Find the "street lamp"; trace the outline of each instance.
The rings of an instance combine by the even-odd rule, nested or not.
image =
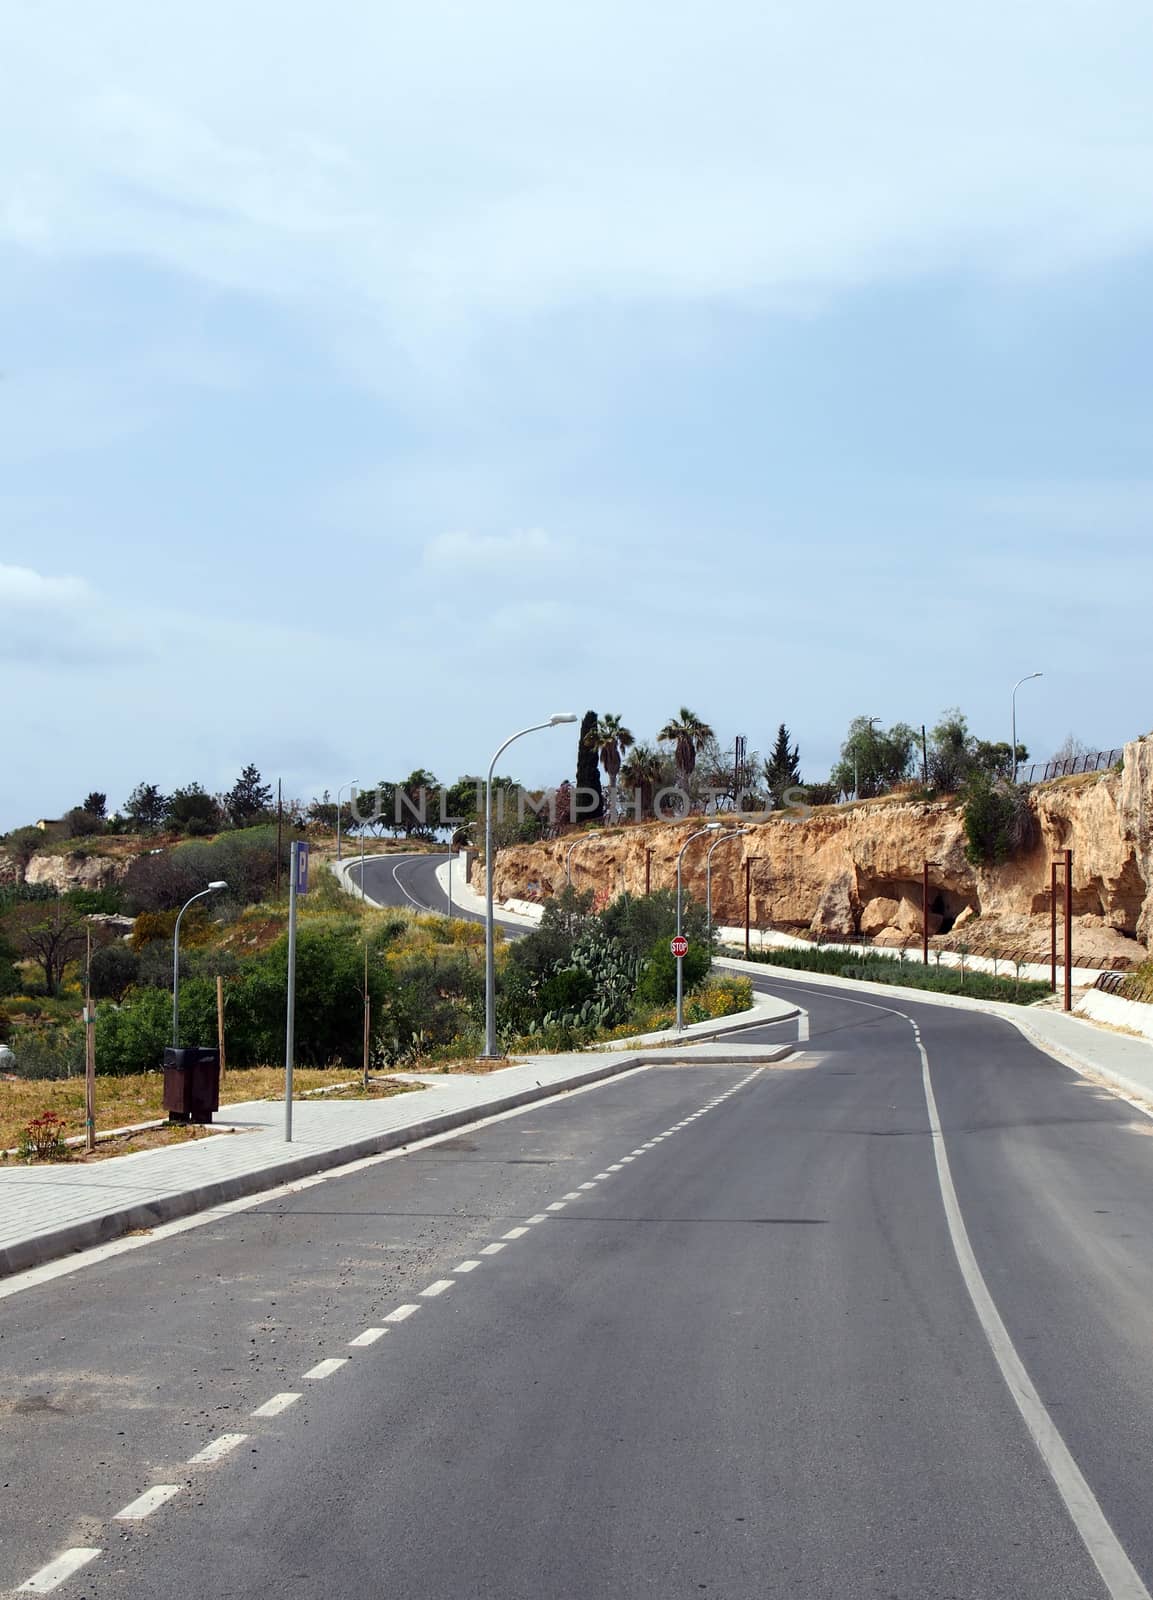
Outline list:
[[[709,846],[706,857],[706,896],[707,928],[711,938],[712,931],[711,863],[712,855],[717,847],[728,840],[749,834],[752,830],[746,828],[724,833]]]
[[[341,796],[346,788],[350,791],[350,804],[353,789],[357,787],[359,780],[351,780],[350,782],[340,785],[338,789],[337,804],[336,836],[337,858],[338,864],[341,860],[341,817],[342,813],[341,802]]]
[[[1027,675],[1016,682],[1013,687],[1011,698],[1011,725],[1012,731],[1011,754],[1011,764],[1012,782],[1016,785],[1018,764],[1015,707],[1015,698],[1017,690],[1023,683],[1043,676],[1042,672],[1038,671]]]
[[[579,836],[567,849],[565,859],[565,866],[566,884],[570,886],[572,882],[570,864],[573,850],[586,839],[600,834],[604,830],[598,829],[592,829]]]
[[[533,732],[564,724],[575,723],[578,719],[574,712],[555,713],[546,721],[521,730],[509,737],[496,751],[489,766],[485,797],[486,929],[486,964],[485,999],[486,1031],[485,1050],[481,1059],[490,1060],[500,1059],[496,1041],[494,897],[493,889],[494,864],[492,813],[492,788],[496,764],[502,754],[513,742]]]
[[[682,865],[683,857],[690,844],[700,837],[719,831],[723,825],[718,822],[711,822],[688,837],[678,854],[676,866],[676,936],[680,938],[682,930]],[[678,1032],[683,1030],[683,958],[679,957],[676,960],[676,1028]]]
[[[184,914],[194,902],[212,893],[227,889],[227,881],[219,880],[210,883],[206,889],[192,896],[181,909],[177,917],[174,929],[173,952],[173,1048],[179,1048],[179,946],[180,924]]]

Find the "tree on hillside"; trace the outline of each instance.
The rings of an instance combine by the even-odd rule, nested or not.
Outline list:
[[[779,725],[773,749],[764,764],[764,777],[774,807],[781,808],[787,791],[801,785],[798,745],[790,743],[790,735],[787,726],[783,723]]]
[[[272,806],[273,796],[272,786],[263,784],[260,772],[254,764],[248,764],[225,799],[225,807],[229,818],[235,827],[244,827],[267,817]]]
[[[206,835],[218,831],[223,821],[220,807],[215,798],[207,793],[199,783],[194,782],[182,788],[178,788],[169,799],[166,806],[165,819],[173,829],[193,835]]]
[[[58,896],[54,900],[17,903],[3,918],[3,933],[19,957],[36,962],[43,974],[46,994],[56,996],[67,965],[85,951],[87,930],[84,918],[70,903]]]
[[[105,828],[104,819],[94,814],[82,806],[71,808],[65,815],[64,820],[68,836],[74,838],[86,837],[103,832]]]
[[[607,814],[609,822],[615,822],[618,816],[617,799],[618,780],[624,754],[635,742],[632,732],[624,726],[619,714],[607,714],[598,719],[585,737],[589,746],[597,755],[609,780],[609,800]]]
[[[687,791],[697,763],[698,753],[707,742],[715,737],[714,730],[687,707],[682,707],[678,715],[667,722],[657,736],[659,741],[673,744],[676,768],[683,788]]]
[[[573,803],[574,821],[598,819],[604,815],[604,806],[597,751],[591,740],[598,723],[598,717],[596,711],[590,710],[585,713],[580,726],[576,766],[576,786]]]
[[[157,785],[141,782],[132,792],[125,804],[125,816],[135,830],[150,831],[160,828],[166,818],[169,801]]]
[[[861,716],[854,719],[842,747],[840,760],[833,769],[830,781],[843,793],[855,792],[861,798],[871,798],[886,792],[908,775],[916,738],[912,728],[902,723],[894,724],[887,733],[875,730],[869,717]]]
[[[107,815],[107,794],[93,790],[87,795],[82,803],[81,809],[93,817],[104,821]]]
[[[945,710],[929,737],[927,775],[929,787],[937,793],[955,794],[961,791],[975,774],[1004,779],[1012,776],[1012,752],[1008,741],[994,742],[979,740],[970,732],[965,715],[956,707]],[[1018,744],[1017,763],[1027,758],[1025,745]]]
[[[634,746],[621,768],[620,777],[633,796],[639,800],[639,813],[642,818],[653,815],[654,795],[673,775],[666,757],[659,751],[649,744],[642,743]]]

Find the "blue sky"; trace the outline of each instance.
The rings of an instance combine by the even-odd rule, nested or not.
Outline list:
[[[0,828],[62,810],[95,786],[119,804],[138,780],[226,787],[249,759],[299,797],[425,765],[447,778],[480,768],[507,732],[559,709],[617,710],[642,738],[683,703],[763,751],[783,718],[799,741],[806,775],[825,776],[852,715],[920,723],[959,703],[983,736],[1005,738],[1013,679],[1043,668],[1018,698],[1021,737],[1045,757],[1072,731],[1096,748],[1153,726],[1146,639],[1153,580],[1153,298],[1153,16],[1134,0],[844,4],[491,4],[155,6],[12,1],[0,26],[0,650],[5,696]],[[515,769],[529,781],[554,782],[572,768],[571,735],[559,730],[522,744]]]

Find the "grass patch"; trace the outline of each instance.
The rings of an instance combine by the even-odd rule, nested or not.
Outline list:
[[[28,1123],[45,1112],[55,1112],[64,1122],[63,1137],[84,1133],[84,1078],[56,1080],[4,1079],[0,1081],[0,1149],[16,1148]],[[160,1072],[119,1076],[98,1076],[96,1083],[96,1132],[166,1117],[162,1104],[163,1077]],[[284,1068],[255,1068],[228,1072],[221,1087],[221,1106],[243,1101],[279,1097],[283,1092]],[[295,1093],[331,1084],[347,1082],[351,1074],[346,1066],[320,1069],[296,1067],[294,1074]]]
[[[999,977],[983,972],[949,966],[925,965],[877,954],[865,954],[816,948],[809,950],[781,947],[752,953],[751,959],[760,963],[796,970],[818,972],[850,979],[1026,1005],[1050,997],[1049,985],[1039,982]]]

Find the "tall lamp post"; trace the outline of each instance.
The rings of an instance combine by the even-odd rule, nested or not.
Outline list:
[[[1018,767],[1015,704],[1016,690],[1024,683],[1043,676],[1043,672],[1037,671],[1023,677],[1014,684],[1011,696],[1011,766],[1012,782],[1016,784]]]
[[[485,995],[486,1035],[485,1050],[481,1059],[490,1060],[501,1059],[496,1042],[494,894],[493,884],[494,872],[492,790],[496,764],[503,753],[513,742],[533,732],[564,724],[575,723],[578,719],[574,712],[554,713],[548,720],[520,730],[505,740],[495,752],[489,766],[485,797],[486,928],[485,952],[486,956]]]
[[[348,789],[350,793],[350,804],[352,791],[357,787],[359,780],[351,780],[350,782],[340,785],[338,789],[337,804],[336,838],[337,854],[337,862],[341,861],[341,818],[342,814],[341,799],[344,790]]]
[[[706,899],[707,927],[710,938],[712,934],[712,913],[711,862],[714,851],[723,843],[735,838],[749,834],[752,830],[745,828],[721,834],[710,846],[706,855]]]
[[[676,867],[676,934],[679,939],[682,933],[682,868],[683,858],[689,846],[698,838],[719,831],[723,825],[718,822],[712,822],[691,834],[678,853]],[[678,1032],[683,1031],[683,957],[676,957],[676,1028]]]
[[[598,829],[591,829],[578,837],[567,849],[565,859],[565,867],[566,885],[571,886],[572,881],[571,874],[571,859],[573,852],[580,843],[589,838],[599,835],[604,830]]]
[[[227,881],[219,880],[210,883],[205,890],[199,892],[191,897],[180,910],[175,923],[173,945],[173,1007],[172,1040],[173,1048],[179,1048],[179,984],[180,980],[179,955],[180,924],[184,914],[194,902],[208,895],[228,888]]]

